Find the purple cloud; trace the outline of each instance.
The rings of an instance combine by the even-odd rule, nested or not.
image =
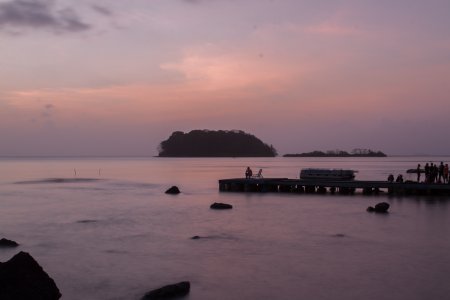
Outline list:
[[[113,12],[109,9],[103,6],[96,5],[92,5],[91,8],[96,12],[100,14],[105,16],[109,16],[113,15]]]
[[[11,29],[15,30],[28,29],[46,29],[57,33],[66,32],[76,32],[88,30],[91,26],[83,22],[73,9],[67,8],[60,10],[55,10],[54,1],[48,0],[16,0],[14,1],[0,3],[0,29]]]

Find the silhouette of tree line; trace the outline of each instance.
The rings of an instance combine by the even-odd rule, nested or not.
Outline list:
[[[386,157],[387,155],[380,151],[373,151],[369,149],[355,148],[349,154],[347,151],[339,150],[330,150],[325,152],[316,150],[317,151],[308,152],[297,154],[286,154],[282,156],[287,157]]]
[[[276,149],[271,145],[266,144],[256,137],[243,131],[237,130],[226,131],[222,130],[215,131],[209,130],[194,130],[187,133],[177,131],[173,132],[168,139],[160,143],[158,149],[160,157],[273,157],[277,155]]]

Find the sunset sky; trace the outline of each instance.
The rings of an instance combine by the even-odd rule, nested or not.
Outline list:
[[[21,155],[156,155],[159,143],[176,130],[187,131],[194,129],[240,129],[253,134],[269,144],[273,144],[280,154],[320,150],[369,148],[391,154],[450,154],[450,0],[356,0],[352,1],[290,0],[130,0],[126,1],[96,0],[0,0],[0,156]]]

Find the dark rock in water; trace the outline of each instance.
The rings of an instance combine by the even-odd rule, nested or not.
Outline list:
[[[383,213],[387,213],[388,210],[390,206],[389,204],[385,202],[381,202],[381,203],[376,204],[374,210],[376,211],[374,212]]]
[[[191,239],[200,239],[201,237],[196,235],[196,236],[191,237]]]
[[[182,282],[180,282],[176,284],[168,285],[158,289],[151,291],[144,295],[141,300],[149,300],[168,299],[172,299],[184,296],[188,294],[190,290],[190,282],[186,281]]]
[[[346,235],[344,234],[339,233],[337,234],[331,235],[334,237],[346,237]]]
[[[215,203],[211,204],[210,208],[213,209],[231,209],[232,207],[232,205],[224,203]]]
[[[389,204],[385,202],[382,202],[377,204],[373,207],[369,206],[367,209],[368,212],[386,213],[387,213],[390,206]]]
[[[23,299],[50,300],[55,300],[60,298],[61,294],[55,283],[36,261],[35,261],[31,255],[25,252],[20,252],[8,261],[0,264],[0,299],[8,300]]]
[[[180,192],[179,188],[177,186],[173,186],[167,190],[166,191],[165,193],[168,194],[179,194]]]
[[[19,244],[17,242],[3,238],[0,241],[0,247],[17,247]]]

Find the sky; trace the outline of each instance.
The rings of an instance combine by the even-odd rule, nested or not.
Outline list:
[[[0,156],[156,155],[158,145],[174,131],[201,129],[243,130],[274,146],[280,154],[324,150],[368,148],[392,155],[411,154],[450,155],[450,1],[446,0],[207,0],[129,0],[125,1],[97,0],[0,0]]]

